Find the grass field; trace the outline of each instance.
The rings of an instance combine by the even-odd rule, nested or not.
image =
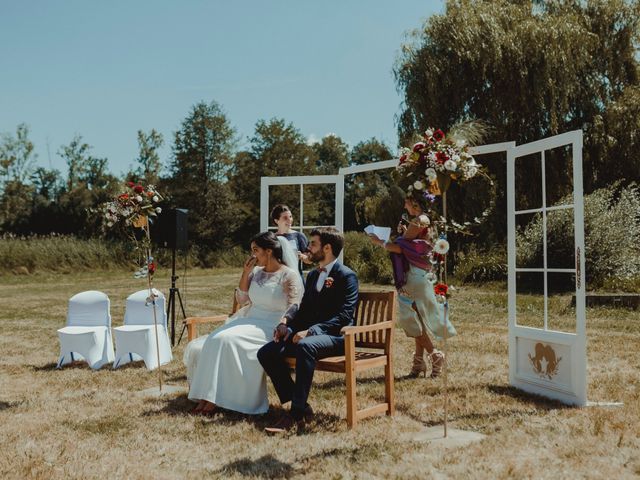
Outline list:
[[[317,373],[310,401],[318,414],[306,433],[283,438],[266,437],[261,429],[278,418],[282,410],[270,388],[271,411],[263,416],[251,417],[225,411],[210,419],[188,415],[191,404],[187,399],[185,371],[181,359],[186,339],[175,349],[173,362],[164,368],[166,382],[185,387],[185,393],[159,398],[146,398],[136,392],[157,385],[157,375],[137,363],[112,371],[108,366],[96,372],[80,364],[54,370],[59,350],[56,329],[64,325],[68,298],[81,290],[97,289],[109,294],[114,327],[122,323],[125,296],[145,286],[124,272],[89,273],[21,276],[0,276],[0,478],[262,478],[501,478],[636,478],[640,476],[640,352],[640,312],[602,308],[588,310],[589,400],[622,402],[623,408],[573,408],[519,392],[508,385],[506,293],[501,285],[458,287],[452,300],[452,318],[460,335],[450,341],[450,426],[487,434],[484,440],[466,447],[447,449],[414,440],[416,435],[427,426],[439,425],[442,419],[442,380],[404,379],[410,365],[412,342],[399,330],[395,343],[397,416],[366,419],[353,432],[346,429],[343,376]],[[181,288],[189,315],[227,313],[238,274],[237,270],[193,270]],[[381,371],[363,375],[358,387],[358,397],[372,402],[382,397]],[[558,325],[571,324],[570,296],[560,296],[549,303]],[[156,286],[167,293],[168,279],[165,271],[156,277]],[[534,311],[539,298],[530,297]]]

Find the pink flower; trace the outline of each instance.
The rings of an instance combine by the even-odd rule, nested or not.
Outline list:
[[[324,286],[326,288],[330,288],[333,286],[334,280],[332,277],[328,277],[325,279]]]

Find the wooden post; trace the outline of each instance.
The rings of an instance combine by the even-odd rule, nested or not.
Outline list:
[[[144,227],[146,233],[148,244],[146,250],[146,258],[145,260],[148,268],[147,275],[149,291],[149,294],[152,301],[156,346],[156,350],[158,366],[159,384],[159,390],[162,394],[162,369],[160,360],[159,339],[157,320],[155,296],[153,292],[151,276],[152,274],[149,270],[149,260],[151,257],[151,253],[150,244],[151,244],[149,223],[147,221],[146,227]]]
[[[448,331],[447,327],[448,313],[448,305],[445,297],[444,318],[443,351],[444,355],[443,375],[444,385],[444,437],[447,438],[447,422],[448,392],[447,357],[447,337]],[[447,229],[447,214],[446,195],[446,191],[442,192],[443,214],[445,221],[444,231],[446,237]],[[444,263],[443,280],[446,285],[447,279],[447,274],[446,253],[444,256]]]
[[[347,423],[349,428],[353,428],[357,422],[356,391],[355,353],[355,337],[351,334],[347,334],[345,337],[345,363],[347,407]]]

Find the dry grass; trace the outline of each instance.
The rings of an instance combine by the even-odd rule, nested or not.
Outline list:
[[[412,343],[398,330],[396,349],[396,391],[398,414],[394,418],[380,417],[364,421],[355,431],[347,431],[344,419],[344,392],[340,375],[318,374],[310,397],[318,416],[305,434],[282,438],[265,437],[261,429],[275,419],[281,411],[271,390],[272,409],[266,416],[250,417],[226,411],[208,420],[186,414],[191,406],[184,393],[159,399],[141,397],[135,392],[155,385],[157,376],[137,364],[113,371],[107,367],[95,373],[83,365],[54,370],[59,348],[55,330],[64,324],[68,297],[81,290],[99,289],[111,296],[114,325],[121,324],[125,297],[144,285],[122,273],[1,277],[0,344],[0,478],[244,478],[248,477],[375,478],[631,478],[640,475],[639,447],[640,405],[638,394],[640,363],[640,312],[606,309],[589,310],[589,396],[591,400],[625,402],[623,408],[571,408],[517,391],[508,386],[506,293],[497,286],[459,288],[453,301],[453,316],[460,335],[450,342],[450,425],[487,434],[483,441],[464,448],[445,449],[410,440],[413,433],[442,421],[442,381],[402,379],[409,366]],[[228,270],[191,271],[185,298],[189,315],[227,312],[238,272]],[[383,396],[378,372],[359,381],[359,398],[375,400]],[[182,362],[183,341],[164,374],[169,383],[186,386]],[[559,297],[550,302],[560,323],[567,322],[569,297]],[[161,287],[169,284],[165,275],[155,281]]]

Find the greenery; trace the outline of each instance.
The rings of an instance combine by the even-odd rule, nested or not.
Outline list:
[[[617,183],[609,187],[597,190],[584,198],[586,279],[588,288],[611,287],[622,287],[640,282],[640,255],[637,250],[640,243],[640,191],[635,183],[623,188]],[[550,211],[547,216],[547,266],[559,268],[573,268],[575,264],[573,209]],[[542,218],[538,215],[523,228],[519,230],[516,239],[518,256],[516,261],[518,266],[525,268],[542,266],[543,249],[542,238]],[[570,203],[573,199],[565,198],[559,203]],[[609,279],[617,279],[617,284]],[[570,283],[565,281],[565,287]]]
[[[344,262],[348,266],[355,271],[360,282],[376,283],[381,284],[393,285],[393,275],[388,253],[383,249],[376,245],[374,245],[366,234],[359,232],[346,232],[345,237]]]
[[[536,1],[522,0],[448,0],[444,14],[433,16],[411,34],[407,43],[403,45],[394,70],[398,87],[405,97],[398,127],[402,146],[409,144],[414,135],[432,127],[448,130],[457,123],[471,119],[482,119],[492,128],[485,143],[512,141],[524,143],[576,129],[584,130],[584,185],[586,194],[618,180],[628,183],[640,178],[640,164],[637,160],[640,138],[635,133],[640,125],[640,66],[637,47],[640,36],[640,3],[636,0],[587,1],[565,0]],[[477,242],[486,246],[506,240],[506,171],[503,157],[485,156],[477,160],[486,165],[497,184],[496,207],[492,216],[483,226]],[[449,211],[455,219],[489,193],[474,192],[466,197],[472,182],[461,191],[451,188]],[[539,184],[529,180],[539,174],[539,164],[516,170],[516,183],[524,186],[518,194],[525,202],[538,197]],[[553,193],[564,184],[570,170],[564,162],[547,162],[547,191]]]
[[[455,278],[459,281],[481,283],[492,281],[506,281],[507,277],[507,255],[506,248],[501,246],[486,250],[480,250],[473,245],[465,252],[459,252],[454,271]]]

